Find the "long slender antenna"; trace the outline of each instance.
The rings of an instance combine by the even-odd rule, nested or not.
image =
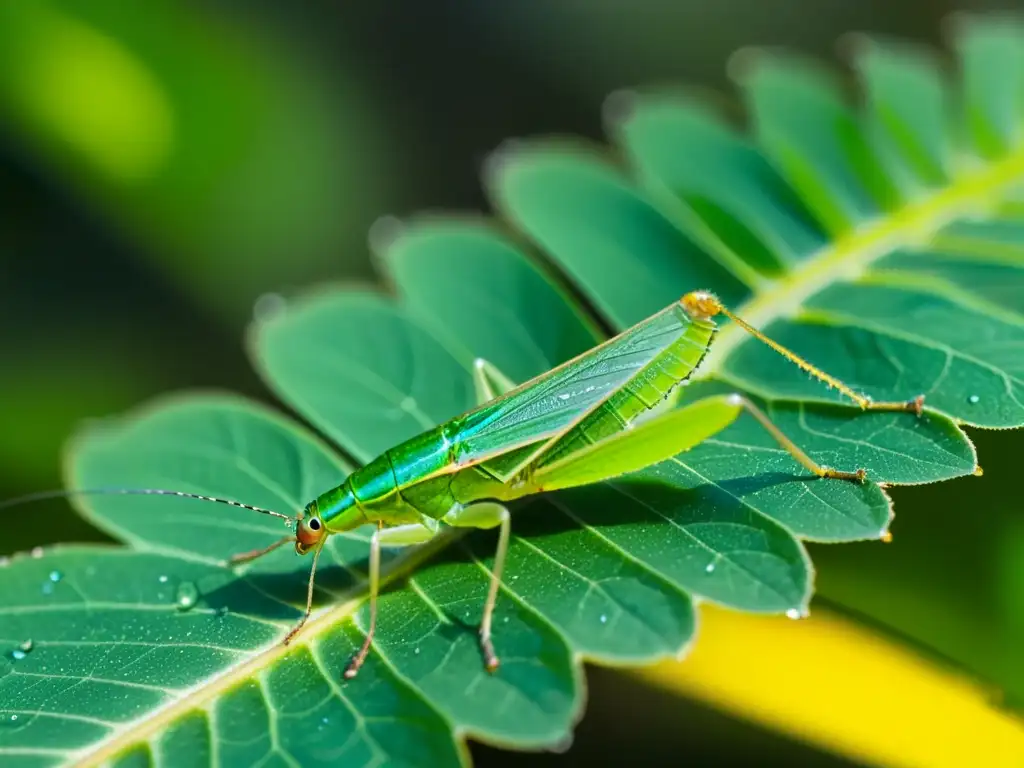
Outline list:
[[[79,495],[148,495],[171,496],[194,499],[223,504],[269,515],[287,520],[294,520],[292,516],[232,500],[179,491],[159,489],[103,488],[94,489],[58,490],[37,492],[0,502],[0,510],[21,504],[55,498],[62,498]]]

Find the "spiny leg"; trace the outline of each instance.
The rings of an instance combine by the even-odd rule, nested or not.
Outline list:
[[[866,469],[860,468],[853,472],[838,470],[819,465],[777,427],[764,412],[745,396],[738,394],[728,395],[729,400],[738,403],[759,422],[762,427],[795,459],[804,467],[819,477],[840,479],[863,482],[866,476]],[[897,410],[888,408],[878,408],[878,410]]]
[[[486,669],[491,673],[499,667],[499,660],[494,651],[492,639],[492,618],[510,538],[510,514],[506,507],[500,504],[491,502],[482,502],[463,507],[457,507],[442,518],[443,522],[453,527],[488,529],[500,526],[499,538],[494,560],[488,594],[485,603],[479,633],[479,640]]]
[[[372,643],[377,619],[377,602],[380,574],[380,546],[408,546],[424,543],[437,535],[438,528],[416,523],[388,528],[378,527],[371,539],[369,565],[369,586],[370,624],[363,643],[359,650],[352,658],[343,673],[345,680],[354,678],[365,661]]]
[[[288,645],[290,642],[301,629],[309,618],[311,614],[314,591],[315,575],[319,557],[328,538],[324,537],[314,551],[307,589],[307,599],[304,614],[298,622],[286,636],[282,642],[283,645]]]
[[[525,471],[525,482],[536,492],[580,486],[612,479],[657,464],[691,448],[725,429],[735,420],[742,410],[746,410],[803,466],[818,476],[863,482],[865,471],[846,472],[820,466],[794,443],[754,404],[741,395],[718,395],[699,400],[685,407],[668,412],[644,422],[637,427],[620,432],[552,462],[545,464],[543,455]]]

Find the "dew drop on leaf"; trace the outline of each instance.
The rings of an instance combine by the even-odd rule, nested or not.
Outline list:
[[[599,618],[600,622],[603,624],[607,623],[608,619],[607,615],[603,614],[601,614]]]
[[[715,565],[712,561],[712,563],[708,563],[704,569],[706,574],[712,574],[715,569]]]
[[[421,651],[422,650],[418,647],[417,646],[414,650],[414,654],[417,655],[419,655]]]
[[[974,405],[980,402],[980,397],[975,394],[971,394],[967,399],[968,403]]]
[[[34,642],[30,639],[20,644],[18,648],[14,649],[10,652],[10,658],[15,661],[20,661],[25,659],[32,651],[34,647]]]
[[[43,583],[41,591],[43,595],[51,595],[54,591],[54,583],[50,581],[47,581]]]
[[[51,582],[56,583],[60,582],[63,578],[63,574],[58,570],[54,570],[50,572],[48,577]]]
[[[163,584],[167,583],[168,579],[168,576],[164,575],[160,575],[158,578],[159,583]]]
[[[182,582],[176,590],[175,601],[179,610],[183,611],[187,611],[194,607],[198,599],[199,594],[195,585],[190,582]]]
[[[785,615],[790,619],[794,620],[798,620],[807,617],[807,613],[800,610],[796,608],[791,608],[786,611]]]

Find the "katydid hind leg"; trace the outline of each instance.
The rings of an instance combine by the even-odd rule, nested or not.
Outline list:
[[[779,429],[762,410],[746,397],[739,394],[728,395],[732,401],[739,404],[758,421],[761,426],[796,460],[807,469],[819,477],[840,479],[858,482],[863,482],[866,477],[866,470],[862,468],[852,471],[839,470],[823,466],[817,463]],[[896,410],[889,408],[881,408],[878,410]]]
[[[547,453],[540,455],[523,473],[523,480],[537,492],[556,490],[602,482],[655,465],[689,449],[723,430],[737,418],[743,407],[726,396],[715,396],[699,400],[684,407],[663,412],[635,426],[630,427],[590,444],[585,448],[561,455],[553,461],[547,461]],[[559,448],[559,443],[551,445],[552,452]]]
[[[479,632],[479,641],[485,665],[488,672],[494,672],[498,667],[500,662],[494,650],[492,636],[492,627],[493,615],[510,538],[510,513],[505,506],[492,502],[482,502],[454,509],[441,520],[452,527],[483,529],[499,528],[499,536],[488,592],[483,611]]]
[[[378,527],[371,538],[369,564],[369,597],[370,621],[363,644],[350,661],[343,674],[345,680],[354,678],[365,661],[369,652],[375,631],[377,618],[377,605],[380,575],[380,551],[382,546],[400,547],[425,543],[438,534],[438,530],[418,523],[386,528]]]
[[[655,465],[691,448],[725,429],[745,410],[800,464],[819,477],[863,482],[866,472],[862,469],[851,472],[824,467],[814,461],[790,439],[752,402],[741,394],[711,396],[657,416],[632,429],[627,429],[549,464],[544,464],[544,456],[540,456],[526,472],[528,482],[539,492],[581,486],[608,480]]]

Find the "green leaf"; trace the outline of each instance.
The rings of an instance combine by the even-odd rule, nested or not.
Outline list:
[[[753,56],[740,68],[755,138],[744,138],[706,106],[667,92],[616,96],[611,133],[630,165],[621,169],[593,149],[547,140],[505,146],[488,169],[488,190],[518,235],[479,220],[422,219],[386,227],[376,253],[396,296],[366,289],[327,288],[295,300],[251,329],[252,359],[272,390],[313,429],[238,397],[205,394],[174,398],[77,436],[68,457],[69,487],[163,487],[225,497],[291,514],[342,478],[356,464],[474,405],[471,367],[482,357],[512,380],[525,380],[593,345],[603,322],[621,330],[696,288],[712,288],[745,319],[875,400],[927,395],[925,414],[863,413],[727,322],[680,402],[739,389],[755,399],[788,436],[824,465],[869,471],[865,485],[813,479],[748,416],[689,452],[626,478],[519,503],[495,618],[495,642],[503,665],[493,677],[483,671],[475,638],[495,547],[495,532],[447,533],[421,549],[386,554],[378,630],[369,659],[356,680],[343,682],[341,671],[369,625],[364,581],[368,531],[332,537],[321,566],[312,621],[291,649],[278,645],[303,605],[306,562],[285,548],[234,571],[221,564],[231,553],[267,545],[286,533],[279,520],[223,505],[165,497],[89,496],[75,502],[89,519],[131,546],[122,549],[75,547],[18,559],[0,571],[4,641],[10,647],[0,678],[0,756],[17,765],[211,763],[458,765],[467,761],[463,737],[521,748],[564,746],[583,707],[581,660],[634,665],[683,653],[695,637],[698,600],[747,611],[801,615],[812,597],[813,569],[803,542],[884,539],[893,511],[881,484],[929,483],[972,474],[978,461],[962,426],[1005,428],[1024,425],[1024,258],[1024,149],[1016,132],[1016,89],[993,82],[1024,77],[1018,32],[981,24],[964,39],[964,89],[953,92],[929,57],[885,41],[862,42],[854,60],[868,98],[858,108],[817,68],[777,56]]]

